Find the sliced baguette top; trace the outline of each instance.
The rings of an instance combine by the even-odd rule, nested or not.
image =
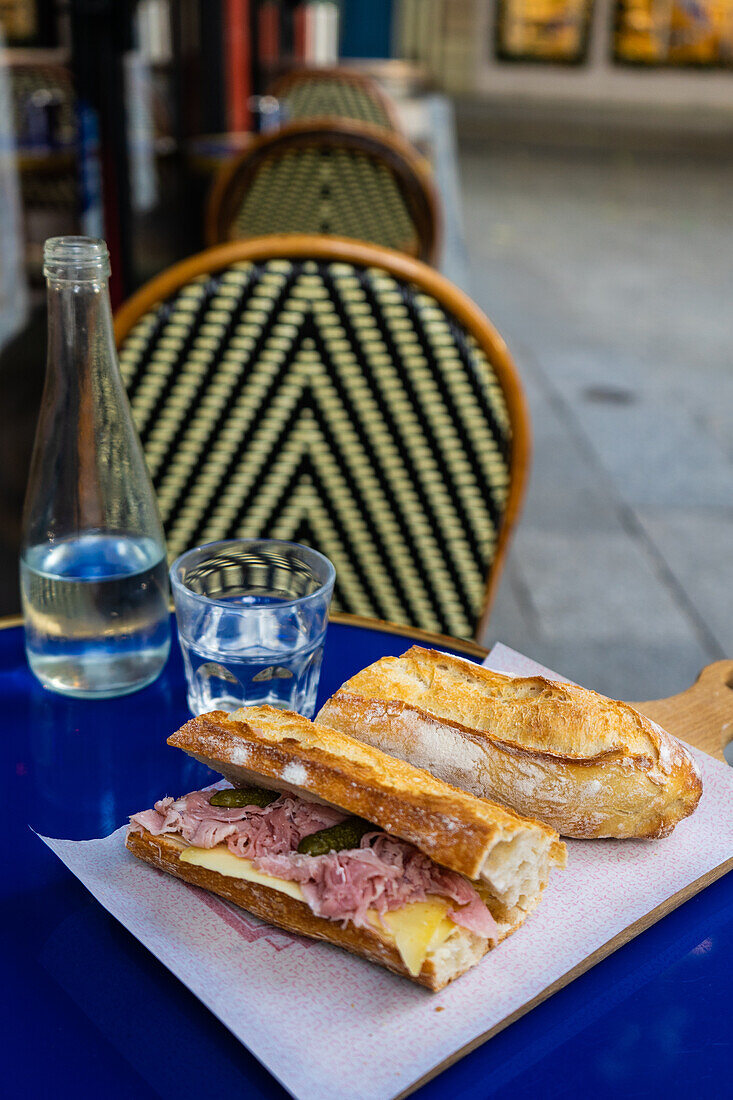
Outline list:
[[[693,812],[703,791],[698,768],[683,746],[657,725],[630,706],[576,686],[539,677],[509,677],[457,657],[415,646],[400,657],[385,657],[349,679],[323,707],[317,719],[338,729],[346,729],[368,742],[409,760],[481,797],[490,797],[554,826],[562,835],[578,837],[657,837],[667,835],[679,821]]]
[[[482,877],[497,887],[496,893],[507,904],[535,904],[537,891],[544,887],[550,862],[564,864],[565,850],[553,829],[452,787],[432,775],[349,736],[313,723],[294,713],[264,706],[243,708],[229,715],[218,710],[192,719],[168,739],[169,744],[181,748],[236,784],[262,780],[268,786],[312,797],[369,820],[395,836],[410,842],[437,862],[474,879]],[[524,882],[527,864],[533,869]],[[518,874],[515,884],[504,882]]]
[[[625,757],[668,772],[687,754],[679,743],[656,724],[625,702],[613,701],[590,690],[542,677],[512,677],[448,654],[413,646],[400,657],[385,657],[355,675],[341,687],[333,698],[343,693],[356,694],[368,699],[395,699],[478,732],[484,733],[507,749],[579,764],[589,764]],[[321,713],[328,714],[328,702]]]

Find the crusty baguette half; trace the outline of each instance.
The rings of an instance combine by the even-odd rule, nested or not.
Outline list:
[[[228,713],[216,711],[192,719],[167,739],[169,744],[184,750],[238,786],[255,783],[320,801],[367,819],[394,836],[410,842],[436,862],[487,884],[493,896],[509,913],[516,907],[526,912],[535,907],[548,880],[551,865],[564,865],[566,852],[553,829],[453,787],[434,776],[343,733],[312,722],[294,713],[260,705]]]
[[[316,916],[305,902],[264,886],[233,878],[205,868],[182,862],[180,858],[182,846],[168,836],[156,836],[145,831],[128,833],[126,844],[132,854],[159,869],[220,896],[269,923],[294,933],[329,942],[414,981],[436,992],[476,964],[492,946],[490,941],[456,925],[448,938],[437,950],[428,953],[418,975],[410,975],[392,937],[385,931],[358,928],[350,923],[343,927],[338,922]],[[520,925],[527,915],[524,911],[516,910],[511,920],[497,918],[500,942]]]
[[[580,838],[617,837],[657,838],[668,835],[677,823],[695,810],[703,788],[695,761],[679,742],[628,704],[608,699],[592,691],[541,677],[516,678],[497,673],[460,658],[415,646],[400,657],[384,657],[348,680],[322,708],[316,720],[408,761],[479,797],[493,798],[523,814],[546,822],[564,836]]]

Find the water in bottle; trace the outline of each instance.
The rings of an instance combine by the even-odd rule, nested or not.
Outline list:
[[[89,532],[78,537],[27,548],[21,559],[21,582],[25,619],[27,657],[33,671],[45,686],[83,696],[118,695],[142,686],[156,678],[167,655],[169,644],[167,593],[167,564],[160,547],[153,539]]]

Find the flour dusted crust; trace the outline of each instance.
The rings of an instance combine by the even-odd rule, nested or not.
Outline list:
[[[216,711],[193,718],[167,740],[169,744],[179,747],[239,786],[253,782],[318,800],[369,820],[392,835],[412,843],[436,862],[489,885],[492,895],[509,911],[516,907],[527,913],[536,905],[548,879],[551,866],[565,863],[565,849],[554,830],[539,822],[526,819],[483,798],[478,799],[409,764],[345,734],[310,721],[294,713],[262,706],[243,708],[231,714]]]
[[[376,930],[356,928],[350,923],[344,928],[337,922],[315,916],[306,903],[267,887],[228,877],[210,870],[180,861],[181,847],[165,835],[156,837],[146,831],[129,833],[125,844],[132,854],[162,871],[214,893],[272,924],[291,932],[332,943],[428,988],[436,992],[475,965],[491,947],[490,942],[465,929],[457,926],[446,941],[434,953],[427,956],[420,972],[415,978],[410,975],[393,941]],[[526,914],[519,912],[516,919],[499,924],[501,941],[521,924]]]
[[[541,819],[564,836],[579,837],[663,837],[696,808],[703,788],[694,760],[674,738],[626,703],[613,701],[589,690],[539,677],[513,678],[449,655],[415,646],[400,657],[385,657],[352,677],[322,708],[316,720],[403,758],[480,797],[493,798],[523,814]]]

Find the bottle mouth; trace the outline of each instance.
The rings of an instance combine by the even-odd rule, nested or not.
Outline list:
[[[45,277],[56,281],[95,281],[108,278],[110,274],[109,254],[105,241],[85,236],[66,236],[47,239],[44,245],[44,264],[43,269]]]

